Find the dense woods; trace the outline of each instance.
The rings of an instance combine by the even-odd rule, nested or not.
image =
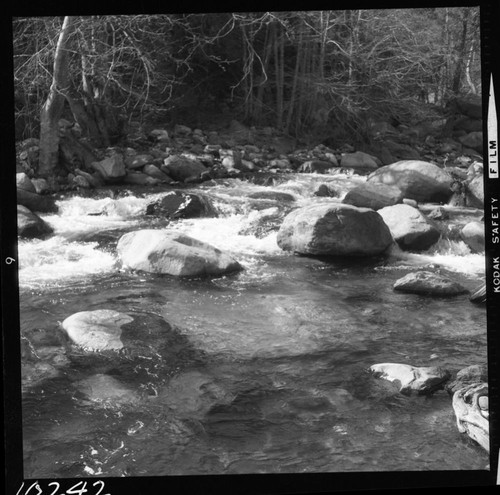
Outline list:
[[[44,136],[50,142],[59,131],[57,122],[62,118],[77,125],[94,146],[105,147],[118,143],[133,126],[180,123],[197,126],[236,119],[248,125],[269,126],[297,138],[312,136],[319,142],[367,141],[370,122],[375,119],[412,125],[436,115],[453,95],[476,94],[480,91],[479,10],[470,8],[231,13],[156,15],[16,18],[13,25],[16,139]],[[54,145],[47,147],[42,161],[50,168]]]

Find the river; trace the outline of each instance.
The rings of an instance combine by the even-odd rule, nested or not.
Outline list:
[[[349,189],[366,179],[361,176],[339,173],[332,175],[310,174],[279,175],[265,186],[237,179],[226,179],[194,186],[192,192],[203,192],[218,210],[218,217],[170,221],[145,214],[147,205],[168,192],[160,189],[123,191],[113,197],[65,197],[58,202],[59,213],[41,215],[55,231],[47,240],[19,240],[19,277],[21,330],[26,348],[23,390],[24,477],[145,476],[217,474],[443,470],[485,469],[489,455],[458,432],[449,394],[442,390],[431,396],[403,396],[366,371],[372,364],[395,361],[418,366],[441,366],[455,372],[467,365],[486,362],[486,308],[469,303],[467,296],[436,298],[393,292],[392,284],[411,270],[431,265],[452,274],[456,280],[473,292],[484,280],[484,255],[472,254],[463,242],[443,239],[426,253],[407,253],[394,248],[388,255],[370,259],[319,259],[296,256],[281,250],[276,243],[276,229],[267,227],[279,221],[285,202],[250,198],[251,193],[273,190],[293,195],[293,206],[336,200],[313,195],[319,184],[328,182],[342,198]],[[114,251],[121,234],[143,228],[174,228],[231,253],[244,266],[244,271],[220,277],[187,279],[123,271]],[[149,338],[132,354],[86,353],[68,344],[58,324],[75,312],[110,308],[137,318],[136,336],[145,331]],[[449,207],[451,221],[461,225],[479,216],[478,210]]]

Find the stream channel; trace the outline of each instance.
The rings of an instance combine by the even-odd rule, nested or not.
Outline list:
[[[467,295],[443,298],[393,292],[393,283],[409,272],[427,266],[438,267],[473,292],[484,279],[484,255],[471,253],[463,242],[442,239],[428,251],[416,254],[393,249],[388,255],[376,258],[324,259],[297,256],[281,250],[276,243],[276,229],[268,228],[280,215],[287,202],[249,197],[252,193],[273,190],[293,195],[293,208],[314,202],[339,201],[349,189],[365,180],[361,175],[279,174],[271,184],[261,185],[233,178],[200,184],[184,192],[203,192],[217,209],[218,217],[173,220],[144,214],[148,204],[168,193],[168,189],[123,190],[113,198],[66,197],[58,202],[59,213],[40,215],[55,231],[45,240],[19,240],[19,279],[23,367],[23,442],[25,478],[34,478],[369,471],[462,470],[485,469],[489,455],[457,430],[450,396],[443,389],[430,396],[403,396],[386,381],[373,378],[367,371],[372,364],[386,362],[445,367],[453,373],[471,364],[486,363],[486,308],[470,303]],[[181,278],[123,271],[114,249],[121,234],[145,228],[167,228],[182,232],[227,251],[245,267],[241,272],[213,278]],[[126,331],[137,344],[130,352],[91,353],[68,344],[59,323],[78,311],[116,310],[135,318]],[[479,210],[447,207],[451,221],[461,225],[481,217]],[[322,182],[337,189],[339,198],[324,198],[313,195]]]

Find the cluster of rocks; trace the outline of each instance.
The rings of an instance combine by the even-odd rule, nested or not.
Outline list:
[[[370,366],[370,371],[375,378],[380,378],[392,383],[399,392],[405,395],[431,395],[443,389],[452,397],[452,404],[459,432],[466,434],[489,453],[489,420],[487,370],[486,365],[472,365],[458,371],[453,379],[450,371],[437,367],[415,367],[407,364],[395,363],[381,363]]]

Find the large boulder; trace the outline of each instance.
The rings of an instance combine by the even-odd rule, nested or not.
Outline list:
[[[438,229],[431,224],[419,210],[407,204],[399,204],[382,208],[378,212],[388,226],[394,239],[403,250],[412,250],[417,251],[426,250],[438,241],[440,237],[440,233]]]
[[[86,311],[75,313],[64,320],[61,325],[71,341],[78,346],[90,351],[120,350],[124,347],[121,337],[122,331],[121,327],[125,324],[132,322],[133,318],[128,315],[113,310],[101,309],[103,310]]]
[[[482,174],[478,174],[465,181],[465,190],[466,200],[467,206],[483,209],[484,207],[484,180]]]
[[[452,404],[455,414],[459,432],[465,433],[487,451],[489,452],[489,412],[488,389],[487,383],[475,383],[457,390],[453,395]]]
[[[343,203],[353,205],[359,207],[364,207],[378,210],[385,207],[394,205],[402,202],[403,198],[403,194],[397,187],[384,184],[370,183],[368,182],[355,187],[349,191],[343,199]]]
[[[121,154],[115,154],[109,157],[108,157],[103,160],[96,162],[91,163],[92,168],[101,174],[102,178],[106,181],[112,182],[122,178],[126,175],[126,168]]]
[[[53,197],[49,196],[44,196],[22,189],[17,189],[17,203],[24,206],[32,211],[46,213],[53,213],[59,211],[55,201]]]
[[[17,218],[18,236],[26,238],[43,238],[52,233],[53,229],[42,219],[27,208],[21,205],[17,205]]]
[[[208,170],[202,163],[197,160],[181,156],[173,155],[165,159],[160,169],[173,179],[181,182],[193,178],[197,178],[204,172]]]
[[[446,202],[451,197],[452,193],[451,186],[453,181],[451,176],[446,172],[437,166],[427,162],[416,160],[404,160],[380,168],[368,176],[368,182],[375,183],[381,183],[398,187],[402,192],[405,197],[421,202]]]
[[[480,131],[474,131],[476,132],[471,132],[463,136],[458,137],[458,139],[462,145],[472,149],[481,153],[482,153],[483,149],[483,133]]]
[[[314,204],[293,211],[285,217],[277,236],[277,243],[284,250],[309,255],[350,256],[365,256],[378,255],[384,252],[393,242],[389,229],[377,212],[367,208],[359,208],[338,203]]]
[[[471,221],[464,226],[461,230],[460,235],[462,239],[468,246],[472,251],[477,253],[484,252],[485,248],[485,228],[483,223],[478,221]]]
[[[416,393],[417,395],[431,394],[436,391],[443,388],[446,382],[451,376],[448,370],[437,367],[415,367],[410,365],[397,363],[382,363],[370,366],[370,371],[375,377],[384,379],[394,383],[402,394],[409,395]]]
[[[179,191],[171,191],[157,201],[148,205],[145,214],[160,215],[173,219],[180,218],[216,217],[218,213],[208,198],[200,194],[186,193]]]
[[[162,230],[141,230],[123,235],[119,240],[117,246],[117,251],[123,265],[131,269],[152,273],[180,276],[192,276],[219,275],[230,272],[241,270],[242,266],[228,254],[210,245],[183,234]]]
[[[395,291],[427,295],[446,296],[452,296],[469,292],[465,288],[458,283],[448,278],[438,274],[426,271],[419,271],[408,274],[395,282],[393,288]]]

